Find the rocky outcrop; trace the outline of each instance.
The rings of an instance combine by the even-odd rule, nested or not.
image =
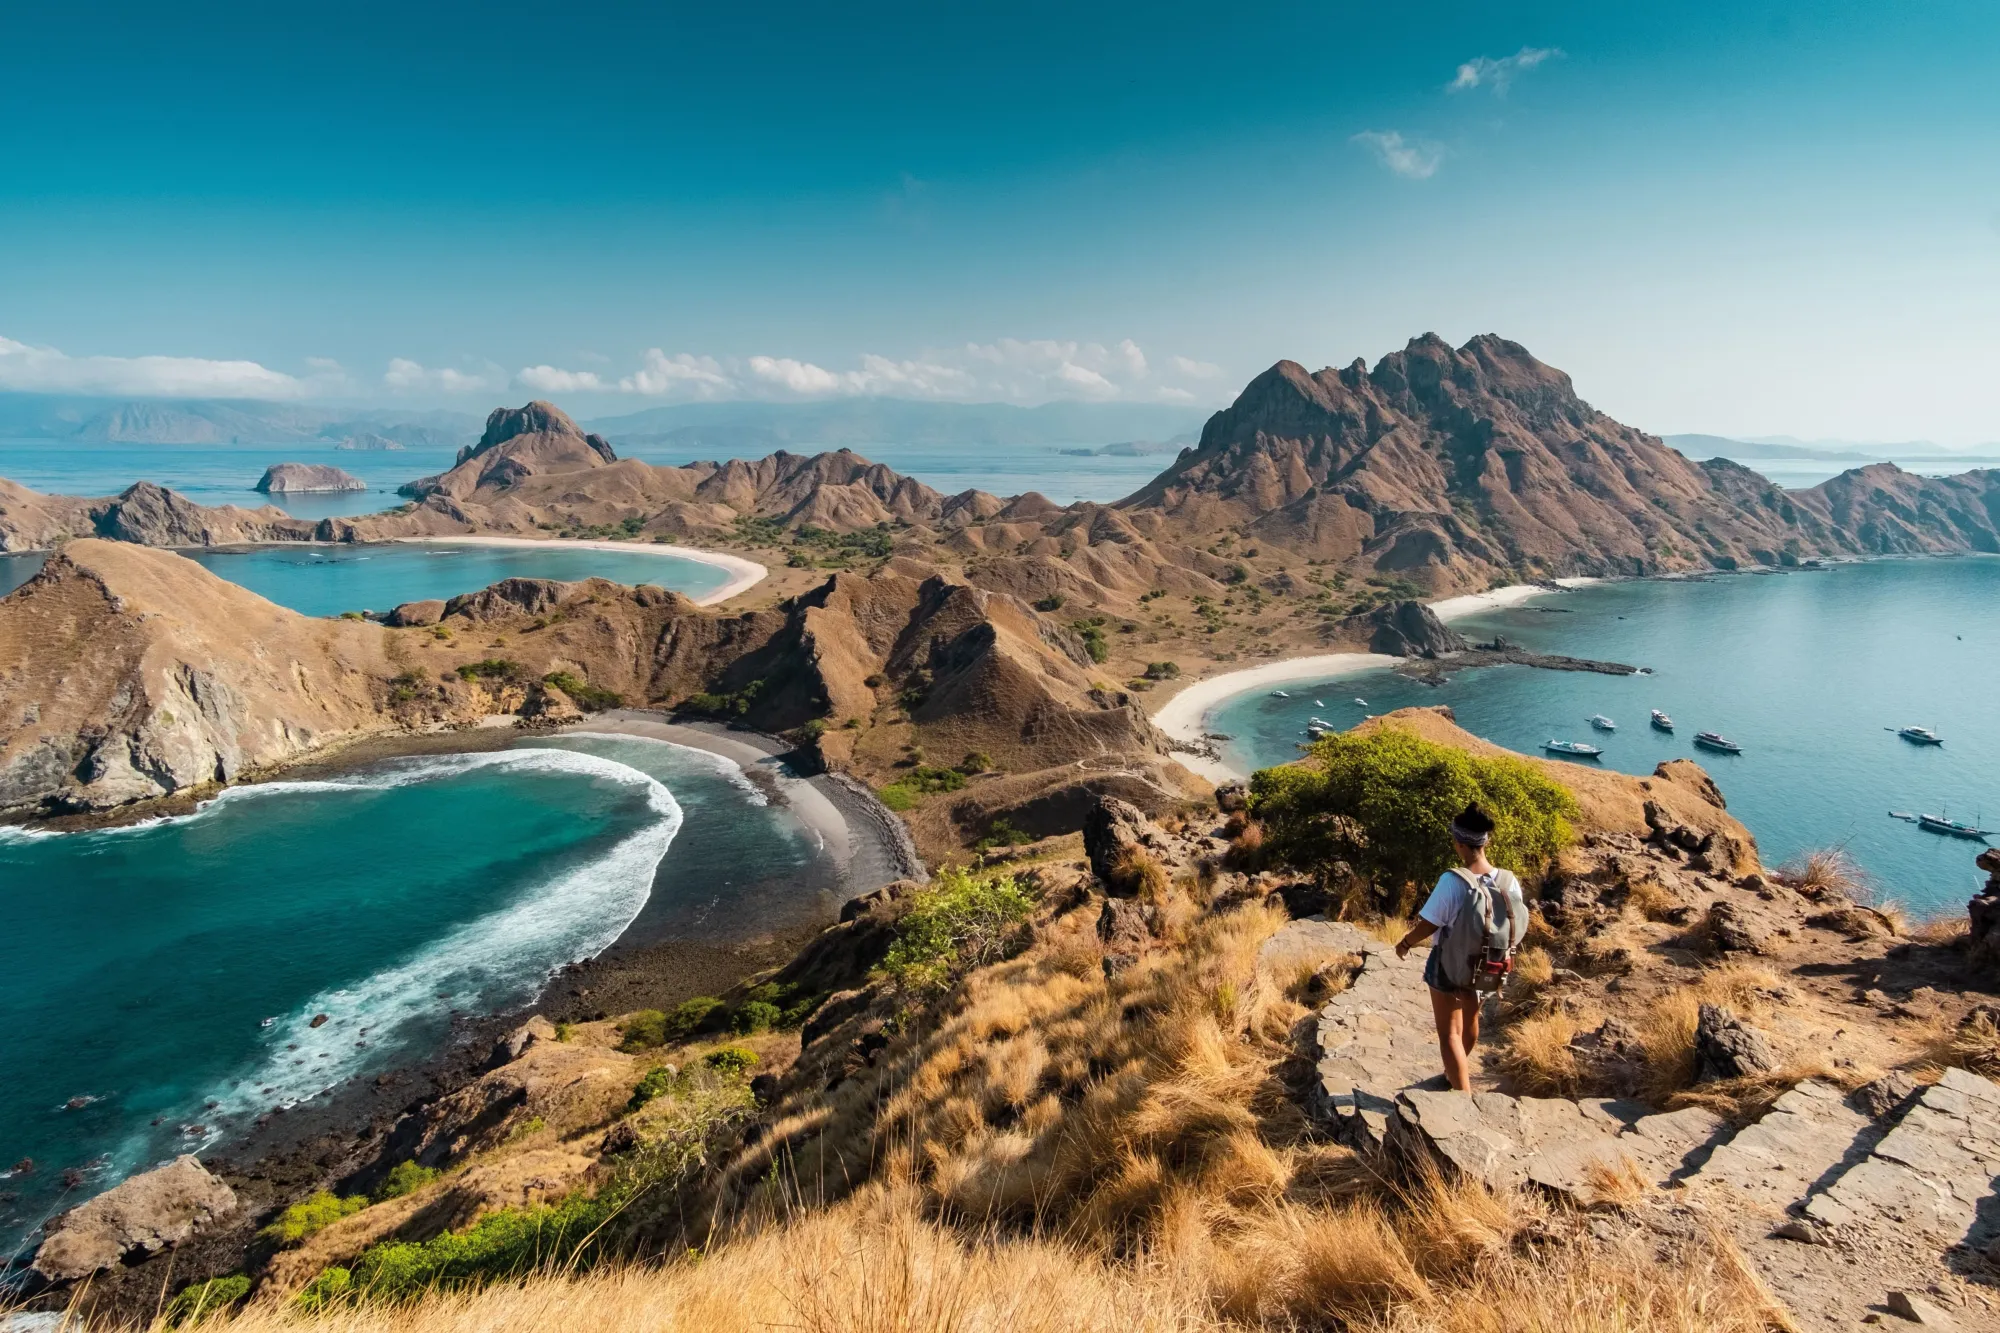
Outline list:
[[[287,462],[269,467],[254,487],[256,491],[274,494],[358,492],[367,490],[366,483],[336,466]]]
[[[1969,901],[1967,907],[1969,923],[1968,954],[1975,961],[2000,972],[2000,849],[1989,848],[1979,853],[1976,859],[1977,867],[1988,872],[1989,877],[1981,892]]]
[[[397,673],[379,625],[317,620],[285,610],[177,555],[117,542],[80,539],[50,557],[37,576],[0,604],[0,714],[9,724],[0,735],[0,807],[101,808],[237,778],[252,769],[296,757],[344,737],[393,724],[379,709],[387,680]]]
[[[66,541],[94,537],[153,546],[189,548],[261,542],[318,540],[331,534],[318,523],[292,518],[271,505],[252,510],[232,506],[204,507],[151,482],[137,482],[116,496],[93,499],[44,495],[0,479],[0,551],[48,550]]]
[[[212,1222],[229,1217],[237,1207],[234,1192],[190,1155],[182,1155],[169,1164],[132,1177],[47,1224],[47,1237],[32,1262],[35,1271],[50,1281],[74,1281],[124,1262],[146,1258],[182,1243]]]
[[[1414,601],[1402,601],[1351,619],[1346,625],[1349,637],[1358,640],[1365,639],[1371,652],[1396,656],[1432,658],[1464,651],[1468,645],[1464,637],[1452,630],[1425,604]]]
[[[1699,1008],[1694,1041],[1695,1081],[1699,1083],[1740,1078],[1771,1071],[1780,1063],[1764,1035],[1748,1025],[1726,1007],[1704,1002]]]

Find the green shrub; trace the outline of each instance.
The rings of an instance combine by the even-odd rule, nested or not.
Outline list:
[[[1066,600],[1061,593],[1053,593],[1034,602],[1033,606],[1038,611],[1047,613],[1057,611],[1064,605]]]
[[[949,868],[941,871],[927,888],[919,892],[897,924],[897,936],[886,953],[881,970],[912,990],[942,987],[957,972],[996,961],[1012,952],[1018,941],[1017,926],[1033,911],[1034,897],[1011,875],[977,876],[963,870]]]
[[[341,1197],[322,1189],[306,1199],[288,1206],[274,1221],[263,1228],[260,1234],[264,1239],[283,1246],[296,1245],[312,1235],[368,1206],[369,1200],[364,1196]]]
[[[344,1300],[352,1294],[353,1283],[351,1270],[340,1267],[331,1267],[319,1273],[294,1299],[294,1303],[299,1309],[308,1313],[318,1312]]]
[[[1336,861],[1345,862],[1374,884],[1380,908],[1401,911],[1455,863],[1448,830],[1453,817],[1476,799],[1498,825],[1489,856],[1525,877],[1541,873],[1571,840],[1576,804],[1570,793],[1524,761],[1510,757],[1479,757],[1399,731],[1385,729],[1369,735],[1334,733],[1313,744],[1302,763],[1256,772],[1251,781],[1250,810],[1263,826],[1266,855],[1326,875]]]
[[[457,673],[462,679],[471,680],[478,678],[512,678],[519,669],[518,664],[506,659],[495,658],[460,665],[456,669]]]
[[[802,740],[809,743],[818,739],[830,728],[827,720],[823,718],[813,718],[804,723],[799,729]]]
[[[622,706],[623,700],[619,693],[592,685],[572,672],[560,671],[544,675],[543,683],[559,690],[586,711],[598,711]]]
[[[628,1053],[658,1047],[666,1043],[668,1016],[660,1010],[641,1010],[630,1015],[618,1026],[621,1038],[619,1049]]]
[[[959,770],[934,767],[920,764],[877,793],[888,808],[900,812],[915,808],[922,796],[963,789],[966,779],[965,774]]]
[[[749,1035],[765,1031],[778,1024],[782,1016],[782,1012],[777,1005],[763,1000],[749,1000],[737,1008],[731,1017],[730,1026],[732,1031],[740,1035]]]
[[[680,706],[682,710],[697,713],[733,717],[745,715],[765,687],[765,681],[757,680],[732,693],[699,692],[688,697]]]
[[[996,818],[989,824],[987,835],[974,844],[975,850],[984,851],[997,847],[1021,845],[1036,841],[1034,836],[1014,826],[1003,818]]]
[[[744,1047],[731,1045],[716,1049],[704,1057],[704,1065],[725,1076],[739,1076],[758,1063],[756,1054]]]
[[[1109,649],[1103,631],[1105,620],[1102,616],[1072,622],[1071,627],[1081,638],[1087,653],[1093,663],[1103,663],[1109,658]]]
[[[667,1018],[665,1029],[665,1040],[682,1040],[711,1025],[711,1021],[719,1019],[719,1012],[726,1007],[721,999],[711,996],[698,996],[682,1002]]]
[[[1177,678],[1181,674],[1181,670],[1175,662],[1170,661],[1150,662],[1143,673],[1145,678],[1151,680],[1169,680]]]
[[[627,1104],[627,1112],[635,1111],[672,1089],[677,1073],[669,1066],[660,1066],[648,1071],[638,1082]]]
[[[825,993],[814,993],[784,1009],[776,1026],[786,1029],[798,1028],[826,1001]]]
[[[411,1160],[399,1163],[390,1170],[375,1192],[375,1198],[380,1202],[414,1193],[434,1181],[442,1174],[439,1170],[422,1166]]]
[[[210,1315],[220,1313],[246,1296],[251,1288],[250,1278],[239,1273],[195,1283],[182,1290],[166,1308],[164,1318],[167,1327],[174,1328],[194,1323]]]
[[[986,772],[992,768],[992,759],[983,752],[974,751],[967,753],[957,766],[959,772],[966,775],[973,775]]]
[[[348,610],[340,613],[338,618],[351,621],[360,621],[365,619],[363,612],[355,610]]]
[[[883,805],[892,811],[900,813],[913,809],[919,804],[920,798],[915,791],[899,782],[890,784],[880,789],[877,794]]]

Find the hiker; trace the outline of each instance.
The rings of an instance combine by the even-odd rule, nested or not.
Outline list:
[[[1419,913],[1419,919],[1395,946],[1398,959],[1435,934],[1423,975],[1430,992],[1445,1076],[1453,1089],[1469,1092],[1469,1057],[1478,1042],[1481,1003],[1484,995],[1497,991],[1512,967],[1512,958],[1526,931],[1528,914],[1517,878],[1510,871],[1493,867],[1485,852],[1495,829],[1494,821],[1474,802],[1452,821],[1451,836],[1461,867],[1442,874]]]

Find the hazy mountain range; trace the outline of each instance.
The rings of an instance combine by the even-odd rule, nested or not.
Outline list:
[[[858,447],[884,443],[974,446],[1093,445],[1193,437],[1209,414],[1205,409],[1156,404],[1059,402],[1034,407],[871,398],[799,403],[729,402],[669,405],[583,423],[617,445],[640,448],[667,446],[723,454],[760,454],[781,447]],[[408,445],[458,445],[480,438],[484,417],[443,410],[358,409],[242,400],[131,400],[0,393],[0,436],[146,444],[277,443],[374,435]]]

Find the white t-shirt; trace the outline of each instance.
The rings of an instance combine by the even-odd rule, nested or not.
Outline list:
[[[1451,928],[1468,898],[1466,880],[1457,871],[1447,871],[1441,876],[1419,913],[1421,919],[1441,930]]]

